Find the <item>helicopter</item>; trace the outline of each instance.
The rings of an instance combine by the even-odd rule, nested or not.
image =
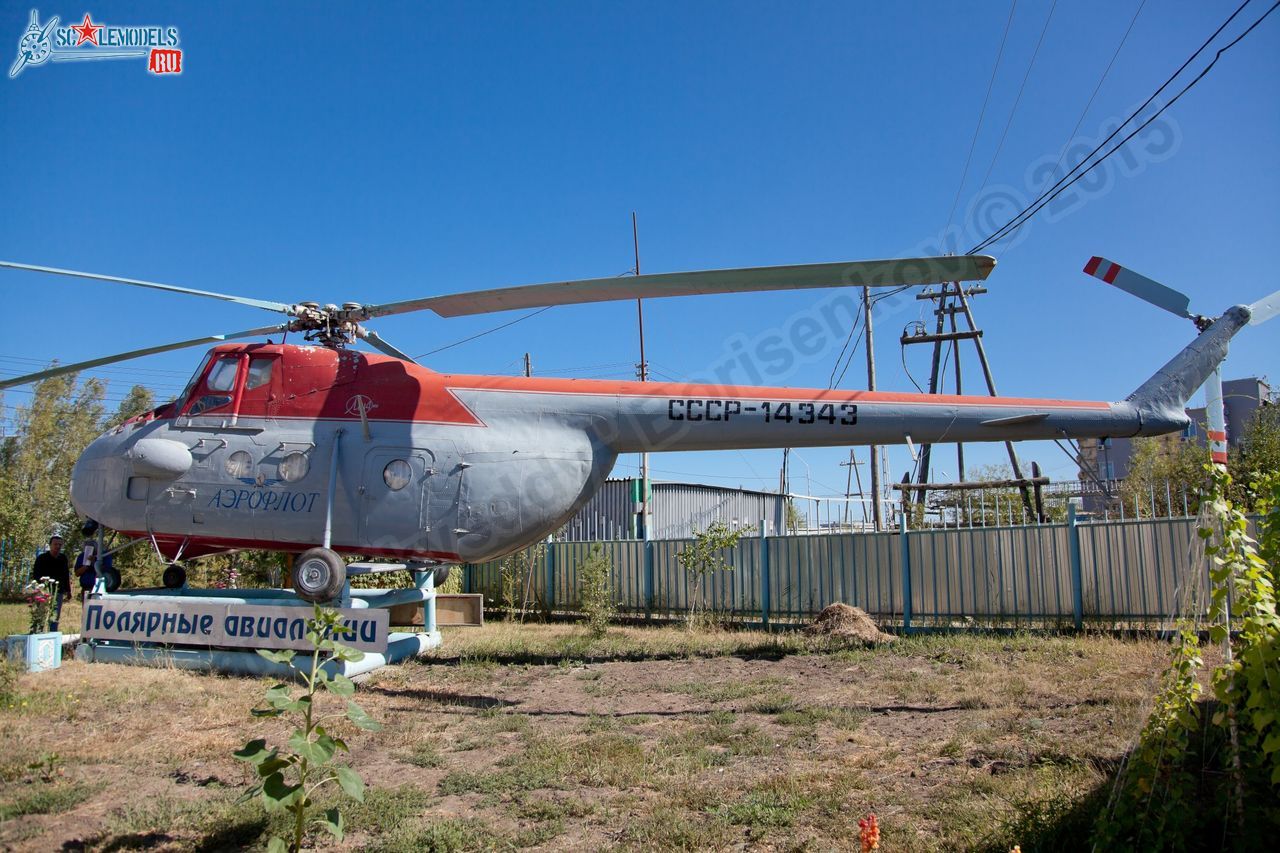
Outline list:
[[[635,452],[1120,437],[1166,434],[1187,427],[1186,402],[1220,364],[1236,331],[1280,312],[1280,293],[1205,321],[1197,338],[1122,402],[1107,402],[681,383],[444,374],[424,367],[362,324],[381,317],[426,310],[448,317],[566,304],[722,293],[844,287],[897,287],[987,279],[996,265],[990,256],[966,255],[652,274],[499,288],[376,304],[281,303],[141,280],[3,261],[1,267],[108,282],[214,299],[285,315],[284,322],[139,349],[4,379],[0,389],[170,350],[213,344],[178,398],[111,429],[90,443],[73,468],[70,498],[78,512],[134,543],[148,542],[170,565],[163,575],[166,587],[184,586],[186,561],[245,548],[293,554],[292,587],[306,601],[323,602],[337,599],[358,563],[349,567],[343,554],[384,559],[383,569],[435,572],[438,582],[451,565],[495,559],[537,542],[556,530],[600,488],[620,454]],[[304,343],[273,343],[268,336],[301,333]],[[360,340],[377,352],[354,350]],[[121,579],[104,576],[110,591]]]

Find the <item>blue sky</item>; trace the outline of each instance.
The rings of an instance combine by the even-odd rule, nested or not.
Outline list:
[[[1006,2],[885,4],[851,3],[555,4],[160,4],[39,5],[41,19],[179,27],[185,67],[182,77],[152,77],[140,61],[49,63],[0,82],[0,191],[7,203],[0,230],[0,257],[277,299],[374,302],[477,288],[623,273],[632,266],[629,212],[638,211],[644,272],[892,257],[949,245],[945,229],[1010,7]],[[994,250],[1000,263],[976,309],[1003,394],[1122,399],[1191,337],[1191,326],[1081,274],[1088,257],[1099,253],[1191,294],[1193,308],[1210,314],[1276,289],[1272,251],[1279,222],[1280,16],[1273,16],[1230,53],[1137,144],[1065,205]],[[1011,121],[1009,116],[1050,10],[1050,2],[1020,0],[955,215],[963,236],[982,236],[1008,199],[1032,197],[1064,147],[1138,3],[1059,1]],[[0,369],[11,375],[30,359],[71,361],[178,338],[253,327],[268,315],[190,298],[4,271],[0,285],[11,306]],[[637,358],[634,304],[560,307],[425,360],[438,371],[516,373],[527,350],[539,375],[628,377]],[[646,302],[647,347],[657,378],[699,376],[725,360],[735,340],[753,341],[810,310],[824,294],[805,292]],[[1171,73],[1235,7],[1235,2],[1148,2],[1075,137],[1096,142]],[[655,456],[655,477],[775,486],[780,451]],[[520,316],[441,319],[427,313],[381,321],[377,330],[409,353],[424,353]],[[880,389],[910,390],[896,339],[922,303],[903,299],[876,315]],[[107,370],[114,399],[134,380],[175,392],[200,357],[193,349]],[[1279,374],[1280,323],[1245,331],[1234,344],[1226,375]],[[771,382],[826,388],[841,341],[836,339]],[[843,491],[845,449],[802,450],[816,492]],[[15,53],[31,4],[0,4],[0,42]],[[1073,464],[1052,445],[1024,447],[1055,479],[1073,477]],[[909,348],[906,363],[919,382],[928,374],[927,347]],[[969,447],[970,464],[1002,460],[1001,446]],[[861,350],[841,387],[865,388]],[[978,388],[972,352],[965,349],[966,389]],[[910,465],[903,449],[889,460],[893,480]],[[954,454],[945,451],[937,478],[954,477]],[[1227,35],[1267,8],[1255,0]]]

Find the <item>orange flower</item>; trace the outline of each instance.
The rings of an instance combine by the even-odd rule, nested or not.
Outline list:
[[[858,821],[862,853],[868,853],[879,848],[880,833],[876,813],[869,813],[867,817]]]

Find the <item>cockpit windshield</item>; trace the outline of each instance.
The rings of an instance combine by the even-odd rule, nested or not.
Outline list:
[[[202,360],[182,392],[175,402],[177,412],[185,405],[200,379],[203,375],[210,362],[213,357],[213,352],[208,352]]]

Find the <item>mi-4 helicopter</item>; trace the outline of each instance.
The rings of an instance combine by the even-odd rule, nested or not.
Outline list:
[[[0,381],[0,389],[161,352],[213,344],[179,398],[107,432],[89,445],[72,471],[71,500],[79,512],[133,541],[149,541],[171,565],[164,582],[177,588],[185,582],[181,561],[249,547],[293,554],[292,586],[307,601],[329,601],[340,595],[349,570],[342,554],[390,558],[412,571],[433,571],[456,563],[495,559],[547,537],[598,490],[620,454],[632,452],[1158,435],[1186,428],[1185,403],[1227,354],[1228,341],[1245,323],[1267,320],[1280,309],[1280,295],[1228,310],[1123,402],[1113,402],[442,374],[422,366],[362,325],[375,318],[429,309],[445,317],[563,304],[734,292],[853,286],[903,286],[986,279],[996,262],[988,256],[938,257],[660,274],[511,287],[372,305],[287,304],[131,279],[5,262],[0,266],[124,284],[216,299],[285,315],[280,323],[120,353]],[[225,342],[299,332],[308,344]],[[378,353],[350,348],[362,340]]]

